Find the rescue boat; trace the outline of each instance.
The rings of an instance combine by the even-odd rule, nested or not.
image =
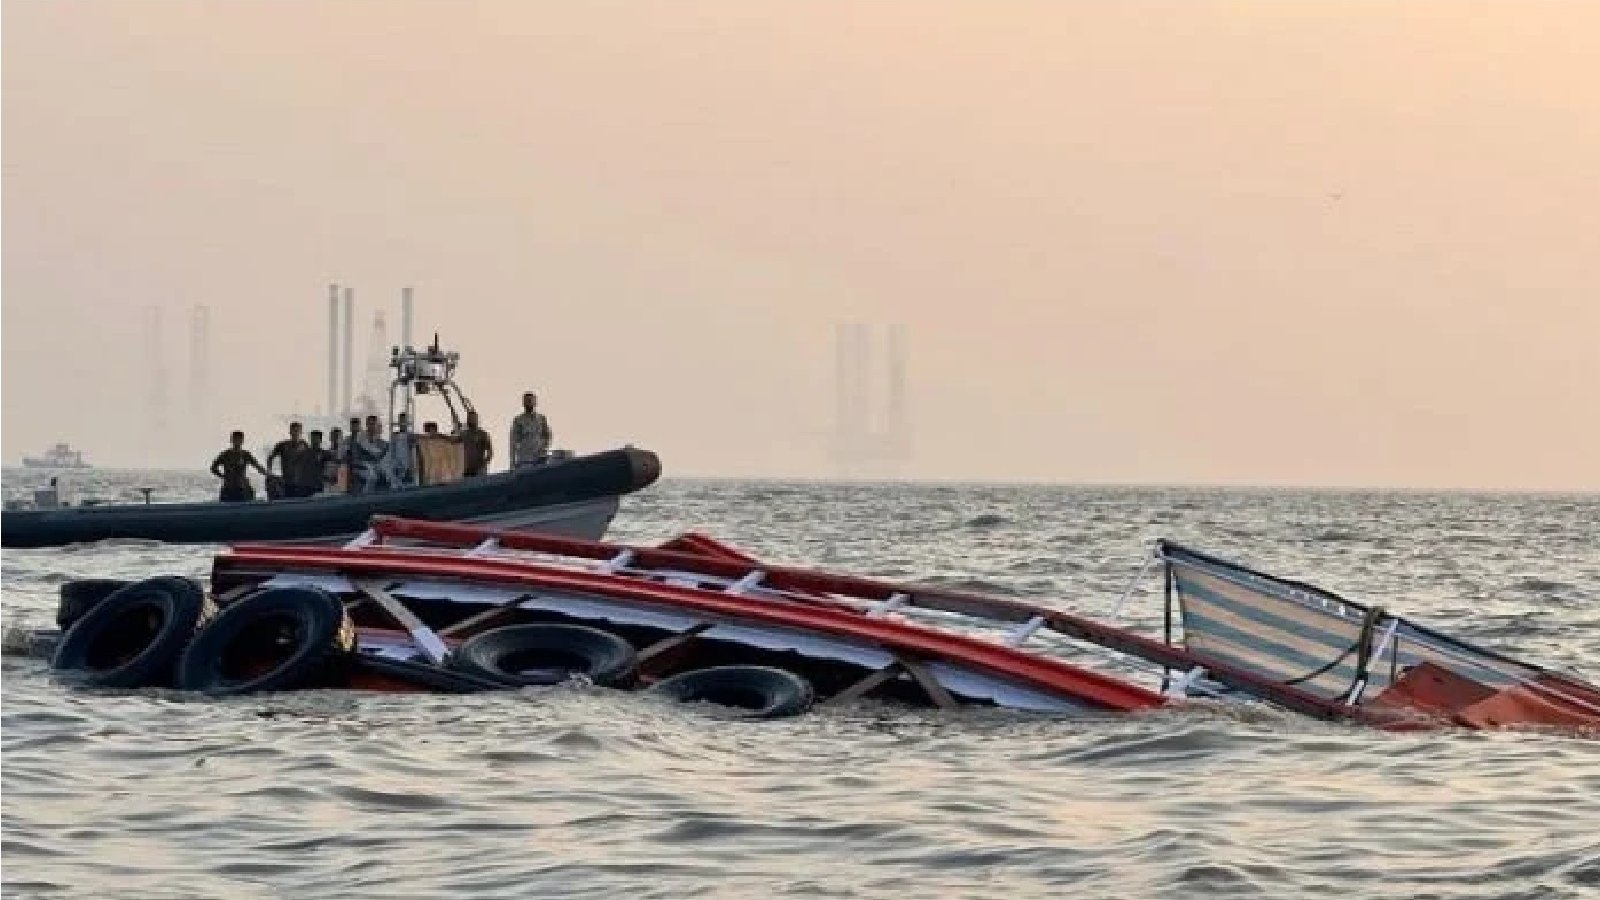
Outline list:
[[[39,548],[114,539],[137,539],[176,543],[223,543],[242,541],[341,543],[360,533],[375,514],[468,522],[588,538],[601,538],[619,510],[621,496],[651,486],[661,475],[660,459],[652,452],[632,446],[580,455],[563,450],[553,451],[548,462],[467,478],[462,442],[448,434],[410,434],[416,449],[403,477],[392,454],[365,467],[372,489],[353,493],[338,489],[298,498],[269,497],[265,502],[152,502],[148,489],[143,503],[62,506],[54,478],[49,489],[35,492],[35,509],[9,508],[0,513],[0,547]],[[456,381],[460,353],[444,350],[437,336],[427,348],[394,347],[388,365],[392,370],[386,435],[416,422],[418,397],[439,398],[457,433],[475,407]],[[340,478],[356,477],[346,469]]]

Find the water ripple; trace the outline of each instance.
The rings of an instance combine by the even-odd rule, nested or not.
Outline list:
[[[943,714],[868,704],[775,723],[718,722],[637,696],[575,686],[463,698],[322,692],[214,701],[167,692],[79,691],[58,684],[38,661],[7,656],[3,665],[5,895],[23,897],[309,897],[442,896],[685,897],[1128,896],[1586,897],[1600,893],[1600,743],[1540,734],[1381,734],[1257,708],[1222,705],[1078,720],[977,710]],[[1112,608],[1151,538],[1162,535],[1426,617],[1462,634],[1595,676],[1600,652],[1600,498],[1309,492],[754,484],[669,481],[628,501],[615,529],[619,539],[659,540],[689,526],[730,538],[769,558],[1030,596],[1097,614]],[[114,542],[5,555],[5,623],[36,626],[53,618],[55,589],[65,577],[206,573],[208,549]],[[1134,593],[1130,620],[1159,621],[1158,588]]]

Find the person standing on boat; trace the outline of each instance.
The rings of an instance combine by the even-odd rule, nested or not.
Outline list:
[[[376,415],[369,415],[366,419],[364,432],[351,441],[351,471],[352,493],[365,493],[382,489],[381,469],[389,447],[383,436],[379,419]]]
[[[407,414],[402,412],[396,418],[395,430],[390,440],[387,467],[390,479],[395,487],[407,486],[415,483],[416,463],[416,437],[412,432]]]
[[[324,463],[327,451],[322,444],[323,433],[319,430],[312,430],[308,436],[308,446],[302,451],[296,464],[290,466],[293,477],[289,487],[289,496],[307,497],[316,495],[322,491],[324,476]]]
[[[247,502],[254,499],[254,492],[247,475],[247,469],[253,467],[265,477],[269,477],[268,470],[248,451],[243,448],[245,434],[241,431],[233,431],[230,436],[230,447],[221,452],[214,460],[210,468],[211,473],[222,480],[219,496],[219,502]]]
[[[335,427],[330,430],[328,447],[323,451],[321,460],[322,470],[321,477],[324,492],[334,492],[339,489],[341,471],[347,452],[343,439],[343,433],[340,428]]]
[[[530,465],[538,465],[547,461],[552,440],[552,431],[545,416],[536,411],[536,395],[532,392],[525,392],[522,398],[524,412],[514,418],[510,432],[511,464],[513,468]]]
[[[343,455],[340,462],[344,469],[345,484],[347,493],[358,493],[361,485],[357,475],[356,453],[359,440],[362,434],[362,421],[356,417],[351,417],[349,421],[348,439],[346,440]]]
[[[291,422],[289,429],[289,437],[275,444],[269,453],[266,463],[269,479],[274,477],[270,474],[274,461],[278,462],[283,488],[283,494],[290,497],[299,496],[296,481],[299,466],[303,455],[308,446],[301,436],[303,428],[301,422]],[[275,492],[269,487],[268,492],[270,498]]]
[[[466,425],[457,436],[463,448],[463,477],[478,477],[486,474],[493,457],[493,449],[489,434],[480,427],[477,412],[475,410],[467,412]]]

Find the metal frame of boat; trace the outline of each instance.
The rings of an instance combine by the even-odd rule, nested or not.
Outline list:
[[[1058,609],[970,592],[770,565],[699,536],[687,536],[662,549],[499,531],[470,525],[378,518],[361,538],[340,549],[239,545],[217,555],[213,589],[222,596],[266,585],[312,585],[344,596],[356,613],[365,652],[445,661],[452,642],[495,626],[528,621],[570,621],[620,630],[641,650],[647,680],[690,657],[782,656],[811,675],[824,668],[818,694],[841,703],[879,690],[939,706],[973,703],[1069,712],[1150,710],[1178,698],[1229,695],[1328,720],[1345,720],[1385,728],[1524,725],[1600,730],[1600,689],[1450,638],[1305,585],[1280,580],[1165,542],[1153,557],[1164,565],[1167,597],[1165,634],[1159,640]],[[1235,652],[1223,652],[1194,599],[1196,570],[1255,587],[1262,598],[1283,600],[1261,586],[1279,585],[1312,605],[1341,603],[1341,621],[1358,620],[1356,632],[1333,632],[1325,643],[1331,662],[1308,679],[1271,664],[1275,636],[1258,622],[1232,632]],[[1133,682],[1160,673],[1159,691]],[[1366,663],[1338,671],[1352,653]],[[1375,677],[1375,666],[1388,658],[1385,677]],[[1333,679],[1347,674],[1361,683],[1355,687]],[[1263,616],[1283,615],[1263,601]]]

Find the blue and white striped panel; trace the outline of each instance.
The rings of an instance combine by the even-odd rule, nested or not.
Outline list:
[[[1192,651],[1226,662],[1278,682],[1289,682],[1329,665],[1359,640],[1361,624],[1359,613],[1354,619],[1288,602],[1221,577],[1184,566],[1174,566],[1174,586],[1181,609],[1185,645]],[[1351,652],[1343,661],[1317,677],[1300,683],[1300,687],[1330,699],[1343,696],[1355,679],[1355,653]]]
[[[1185,644],[1191,649],[1281,682],[1300,678],[1333,662],[1358,642],[1366,609],[1246,572],[1233,572],[1220,566],[1170,562],[1181,610]],[[1377,624],[1373,642],[1375,657],[1370,665],[1368,698],[1388,685],[1391,674],[1426,661],[1495,689],[1531,676],[1533,671],[1474,652],[1472,648],[1425,635],[1400,618],[1393,644],[1385,650],[1382,640],[1397,619],[1384,615]],[[1330,700],[1344,696],[1356,677],[1356,653],[1352,651],[1326,672],[1299,685]]]

